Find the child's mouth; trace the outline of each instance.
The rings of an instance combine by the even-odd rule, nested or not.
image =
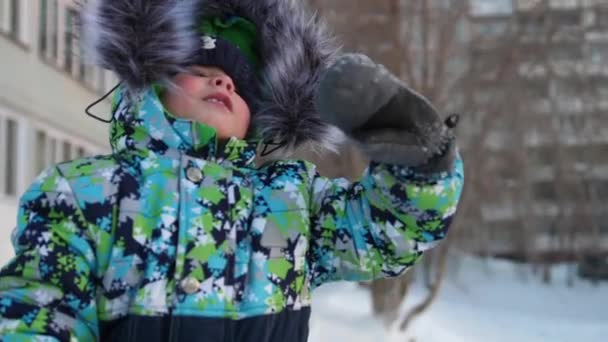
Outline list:
[[[229,97],[221,93],[216,93],[208,96],[202,100],[206,102],[212,104],[230,112],[232,112],[232,104]]]

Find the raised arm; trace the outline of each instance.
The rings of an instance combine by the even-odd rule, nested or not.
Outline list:
[[[311,228],[311,264],[313,272],[313,284],[317,286],[325,282],[337,280],[350,280],[359,281],[398,276],[415,263],[424,251],[433,247],[444,238],[455,214],[463,185],[462,161],[458,159],[450,171],[431,175],[419,173],[410,168],[373,163],[359,182],[351,183],[344,179],[332,180],[318,176],[313,180],[313,218]]]
[[[315,101],[321,116],[341,129],[357,143],[372,161],[361,180],[352,184],[343,179],[333,180],[315,176],[312,181],[312,217],[310,259],[314,285],[333,280],[367,280],[400,275],[420,257],[424,251],[435,246],[444,237],[456,213],[464,182],[463,164],[457,152],[453,129],[457,123],[455,116],[443,121],[428,100],[411,89],[381,66],[362,55],[344,55],[322,77]]]

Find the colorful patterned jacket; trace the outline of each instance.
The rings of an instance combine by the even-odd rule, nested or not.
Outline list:
[[[404,167],[372,163],[358,182],[320,177],[312,163],[298,160],[277,161],[256,167],[254,163],[256,143],[234,139],[218,144],[213,129],[166,115],[156,93],[151,90],[135,104],[118,95],[111,132],[112,154],[67,162],[44,171],[21,198],[18,226],[13,235],[16,257],[0,271],[0,341],[209,341],[306,341],[312,290],[327,282],[340,280],[359,281],[402,275],[423,253],[444,238],[456,211],[463,184],[462,162],[458,159],[450,173],[426,175]]]

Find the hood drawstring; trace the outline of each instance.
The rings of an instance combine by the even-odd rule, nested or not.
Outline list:
[[[264,146],[261,152],[261,156],[264,157],[269,155],[285,146],[285,143],[282,142],[276,143],[272,141],[267,141],[263,142]],[[270,146],[275,146],[271,148],[270,147]]]
[[[108,124],[112,122],[114,118],[113,116],[109,119],[104,119],[92,113],[91,110],[92,108],[103,101],[107,98],[117,89],[122,85],[122,81],[115,86],[107,93],[97,100],[91,104],[85,109],[85,113],[89,116],[99,121],[104,123],[108,123]]]

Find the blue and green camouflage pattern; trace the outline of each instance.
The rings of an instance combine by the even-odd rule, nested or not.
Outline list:
[[[167,115],[154,89],[131,101],[122,90],[115,98],[111,131],[112,155],[81,159],[61,164],[44,171],[21,198],[17,227],[12,237],[16,255],[0,272],[0,341],[100,341],[105,323],[131,316],[154,317],[180,316],[236,320],[301,310],[310,307],[312,291],[324,283],[341,280],[360,281],[399,276],[417,261],[423,253],[444,238],[456,211],[463,185],[463,163],[459,158],[449,173],[428,175],[400,166],[372,162],[358,182],[321,177],[312,163],[299,160],[283,160],[255,166],[257,141],[244,141],[233,138],[226,142],[218,141],[212,128]]]

